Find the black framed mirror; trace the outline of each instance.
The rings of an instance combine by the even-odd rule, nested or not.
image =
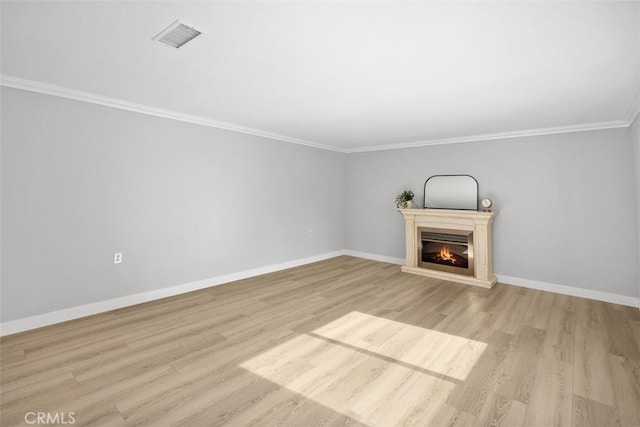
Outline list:
[[[424,193],[424,208],[436,209],[478,210],[478,183],[476,179],[469,175],[433,175],[425,182]]]

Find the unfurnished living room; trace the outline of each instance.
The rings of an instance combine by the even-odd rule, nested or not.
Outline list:
[[[22,1],[0,0],[0,68],[0,425],[157,426],[534,426],[640,426],[640,1]]]

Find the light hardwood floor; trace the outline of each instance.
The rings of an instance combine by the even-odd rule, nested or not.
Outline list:
[[[633,308],[499,284],[491,290],[460,285],[399,272],[399,266],[349,257],[340,257],[322,262],[81,319],[3,338],[0,342],[1,366],[1,426],[24,425],[26,412],[74,413],[76,425],[247,425],[312,426],[318,425],[517,426],[640,426],[640,312]]]

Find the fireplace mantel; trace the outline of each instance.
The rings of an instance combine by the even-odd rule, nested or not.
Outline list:
[[[497,279],[493,273],[492,258],[492,222],[497,212],[438,209],[400,209],[406,223],[406,261],[401,270],[408,273],[417,274],[440,279],[488,288],[493,287]],[[420,262],[422,243],[421,239],[420,228],[425,228],[464,231],[469,231],[473,233],[473,276],[459,274],[420,267]]]

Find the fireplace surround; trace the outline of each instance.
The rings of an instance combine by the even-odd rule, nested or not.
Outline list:
[[[496,212],[438,209],[401,209],[405,222],[406,244],[406,261],[402,271],[466,284],[490,288],[497,282],[493,273],[492,258],[492,223]]]

